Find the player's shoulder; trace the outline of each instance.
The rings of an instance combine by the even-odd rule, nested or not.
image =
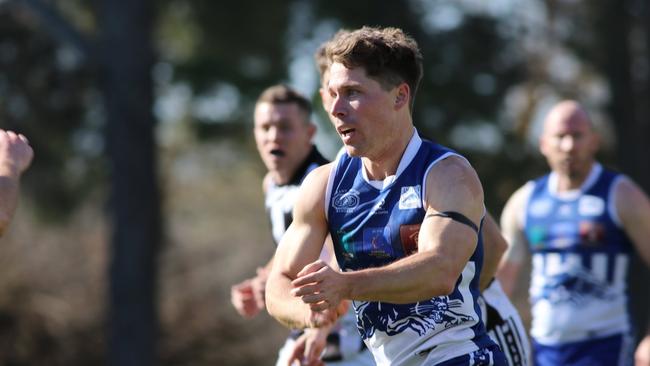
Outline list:
[[[303,181],[301,187],[308,190],[322,186],[324,187],[327,183],[331,171],[334,163],[330,162],[323,165],[318,166],[309,172]]]

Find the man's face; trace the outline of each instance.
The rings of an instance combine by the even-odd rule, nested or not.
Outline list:
[[[540,139],[540,150],[545,157],[551,169],[559,174],[574,178],[584,178],[589,172],[599,146],[597,136],[593,130],[587,116],[582,112],[575,110],[573,106],[564,105],[551,111],[545,122],[543,134]]]
[[[285,103],[275,104],[263,102],[256,105],[254,116],[254,132],[257,149],[265,165],[270,172],[277,172],[286,175],[286,179],[290,179],[311,149],[311,140],[315,131],[315,126],[309,122],[308,118],[296,103]]]
[[[387,91],[380,86],[379,82],[367,76],[364,68],[358,67],[351,69],[346,68],[343,64],[334,62],[330,67],[328,89],[330,99],[329,104],[330,118],[348,153],[352,156],[360,156],[377,159],[389,152],[394,136],[398,136],[396,129],[403,127],[394,122],[397,109],[395,105],[397,94],[397,87]]]

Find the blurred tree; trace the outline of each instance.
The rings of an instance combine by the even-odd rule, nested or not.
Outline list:
[[[149,0],[104,0],[99,3],[98,13],[100,42],[98,61],[107,119],[106,132],[107,155],[110,159],[112,236],[110,274],[109,365],[134,366],[156,364],[157,315],[156,296],[157,262],[161,239],[161,227],[160,198],[157,179],[156,141],[154,135],[155,118],[152,113],[153,103],[153,86],[151,75],[155,58],[151,39],[155,17],[153,3]]]

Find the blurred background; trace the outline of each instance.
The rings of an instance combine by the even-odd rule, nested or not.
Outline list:
[[[586,105],[607,143],[599,158],[613,168],[623,170],[650,193],[650,3],[646,0],[415,0],[393,1],[307,0],[226,1],[190,0],[0,0],[0,127],[26,134],[35,150],[35,161],[24,177],[20,207],[8,232],[0,241],[0,365],[272,365],[287,332],[265,314],[249,322],[240,318],[229,304],[230,285],[250,276],[275,250],[262,203],[261,181],[264,173],[252,140],[252,109],[257,95],[268,85],[284,81],[313,98],[319,130],[317,143],[330,159],[340,144],[320,106],[313,51],[339,29],[372,25],[401,27],[418,41],[424,56],[424,77],[415,103],[414,122],[422,135],[462,151],[476,167],[485,187],[487,208],[498,217],[509,194],[526,181],[547,170],[535,146],[545,112],[560,98],[576,98]],[[636,312],[648,314],[648,272],[635,268],[636,291],[646,295],[635,300]],[[526,291],[520,288],[515,302],[521,310],[527,307]]]

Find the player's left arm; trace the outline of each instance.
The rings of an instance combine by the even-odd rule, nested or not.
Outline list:
[[[615,188],[615,199],[617,212],[624,230],[632,242],[641,257],[647,266],[650,267],[650,201],[642,189],[631,180],[626,178],[620,180]],[[650,325],[648,325],[645,336],[639,345],[635,353],[635,366],[650,366]]]

